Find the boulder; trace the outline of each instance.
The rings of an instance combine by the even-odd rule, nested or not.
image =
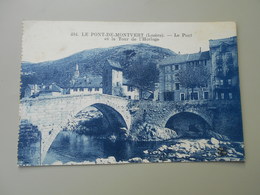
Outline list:
[[[139,163],[143,162],[142,158],[138,157],[133,157],[135,158],[129,159],[129,162],[134,163]]]
[[[97,158],[96,160],[96,164],[112,164],[116,163],[116,161],[115,157],[111,156],[107,158]]]
[[[219,145],[220,142],[218,142],[220,141],[215,138],[213,136],[210,140],[210,142],[214,145]]]

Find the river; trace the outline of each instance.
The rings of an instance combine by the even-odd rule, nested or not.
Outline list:
[[[126,141],[120,140],[112,141],[108,139],[102,139],[97,136],[93,136],[82,134],[78,134],[77,132],[65,130],[59,133],[50,148],[43,162],[44,165],[59,164],[67,164],[95,163],[98,158],[107,159],[108,157],[112,157],[116,159],[111,163],[121,162],[164,162],[187,161],[244,161],[244,147],[242,142],[219,141],[215,138],[205,139],[178,139],[167,141]],[[133,159],[140,159],[136,161],[133,161]]]
[[[81,134],[71,131],[61,131],[49,149],[43,164],[52,164],[58,161],[62,162],[63,164],[69,162],[75,162],[77,163],[85,161],[95,162],[96,158],[107,158],[110,156],[114,156],[117,161],[126,161],[132,158],[137,157],[143,158],[144,156],[143,150],[152,150],[156,149],[161,146],[165,142],[144,142],[126,141],[118,140],[114,142],[107,139],[102,139],[92,136]]]

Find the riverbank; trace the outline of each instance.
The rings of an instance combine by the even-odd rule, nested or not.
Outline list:
[[[209,139],[198,139],[194,140],[188,139],[179,139],[174,142],[174,144],[171,142],[166,142],[160,146],[154,149],[143,150],[143,155],[134,157],[127,160],[117,160],[115,156],[110,156],[106,158],[97,158],[96,160],[90,161],[74,162],[72,161],[64,163],[60,161],[56,161],[51,165],[75,165],[98,164],[113,164],[136,163],[148,163],[171,162],[196,162],[219,161],[244,161],[244,146],[242,142],[238,142],[220,141],[214,138]]]

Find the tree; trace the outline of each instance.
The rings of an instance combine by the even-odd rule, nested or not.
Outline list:
[[[187,89],[187,90],[190,89],[192,90],[192,95],[194,92],[194,88],[199,87],[206,87],[210,77],[210,74],[206,67],[201,65],[192,65],[188,64],[190,65],[186,65],[186,67],[181,67],[183,68],[179,70],[178,77],[178,81],[179,81],[181,86]],[[187,96],[187,99],[189,99],[189,96]]]
[[[154,83],[158,82],[159,72],[159,71],[156,66],[156,65],[149,56],[143,57],[144,56],[140,57],[140,56],[136,58],[131,60],[127,66],[125,72],[126,77],[128,78],[130,83],[140,89],[140,97],[142,100],[142,93],[146,91],[153,92],[155,87]]]

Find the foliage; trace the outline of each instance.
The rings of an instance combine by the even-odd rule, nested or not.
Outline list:
[[[195,87],[206,87],[210,77],[210,74],[206,67],[201,65],[186,65],[186,67],[183,67],[180,71],[179,69],[178,77],[178,81],[179,81],[181,86],[187,89],[192,89],[192,93]]]
[[[125,74],[131,84],[139,88],[142,95],[142,92],[147,91],[153,91],[155,86],[154,85],[158,80],[159,75],[159,71],[156,66],[156,63],[149,57],[145,56],[139,56],[130,61],[128,66],[126,67]]]

